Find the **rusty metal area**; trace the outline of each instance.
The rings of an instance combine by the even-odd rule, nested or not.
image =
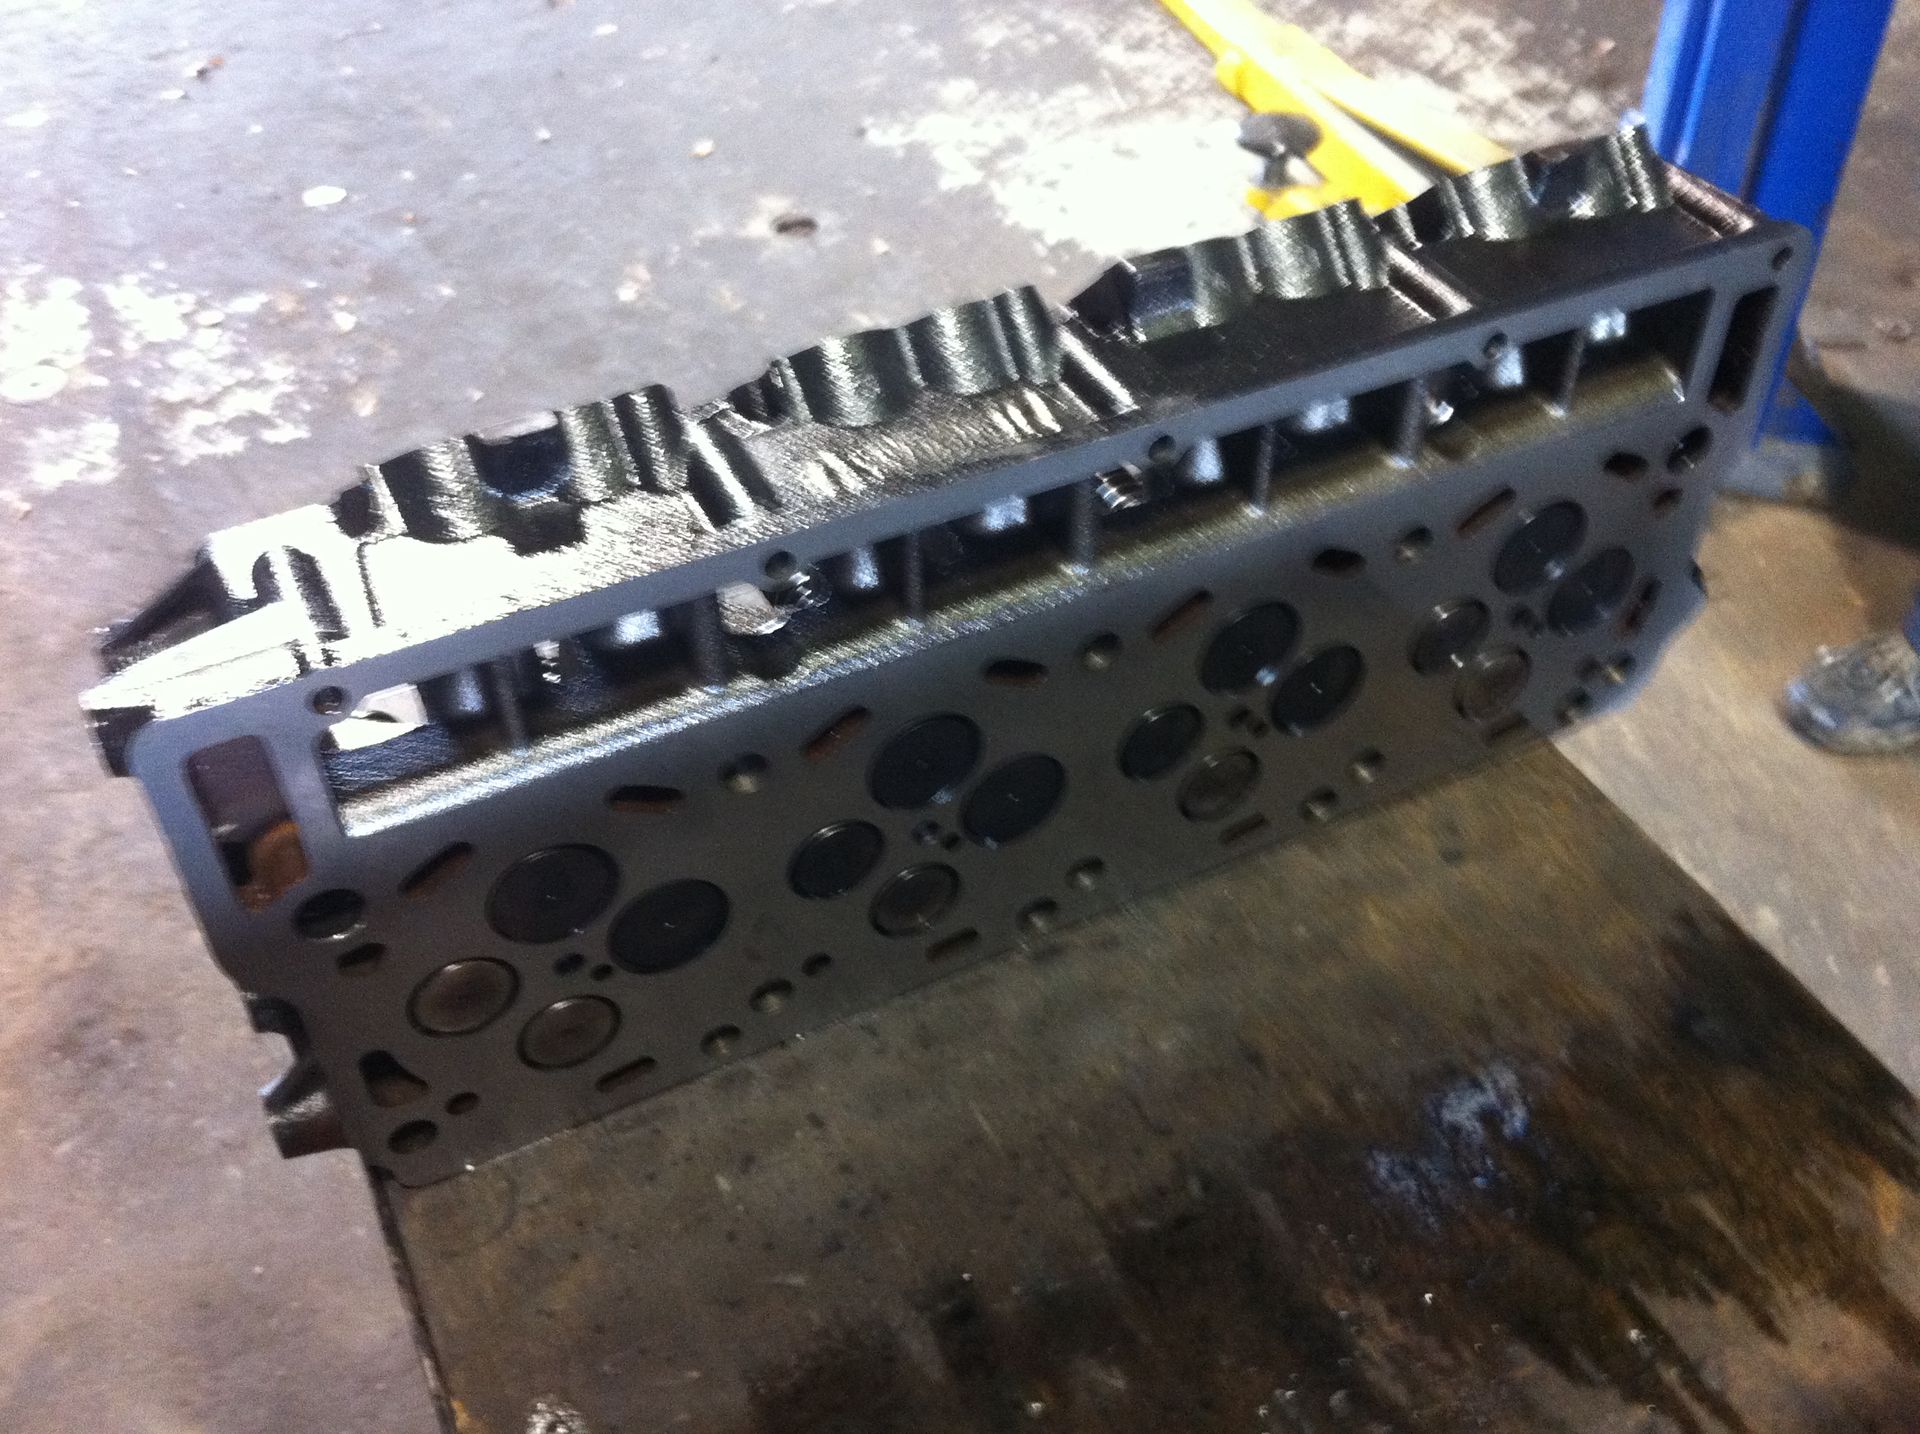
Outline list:
[[[894,1430],[1253,1431],[1424,1430],[1887,1434],[1920,1426],[1920,1150],[1912,1098],[1564,759],[1544,747],[1086,923],[1062,939],[429,1188],[376,1181],[447,1422],[463,1434],[684,1429],[696,1434],[873,1434]]]
[[[219,959],[296,1058],[266,1102],[286,1154],[350,1144],[407,1183],[432,1181],[1104,909],[1118,897],[1199,870],[1471,764],[1509,740],[1560,727],[1630,692],[1699,600],[1692,556],[1719,468],[1746,444],[1804,241],[1664,167],[1631,131],[1455,179],[1377,221],[1341,208],[1117,265],[1063,311],[1024,289],[802,351],[717,403],[688,410],[654,387],[390,460],[337,500],[215,535],[198,566],[104,646],[110,675],[86,700],[108,760],[144,782]]]

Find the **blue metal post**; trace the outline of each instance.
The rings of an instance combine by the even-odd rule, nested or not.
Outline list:
[[[1661,155],[1769,212],[1808,227],[1818,245],[1825,231],[1892,9],[1894,0],[1667,0],[1644,96],[1647,121]],[[1762,433],[1798,442],[1831,442],[1833,437],[1799,393],[1777,384]]]

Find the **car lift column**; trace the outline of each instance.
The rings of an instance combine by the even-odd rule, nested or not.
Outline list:
[[[1893,0],[1667,0],[1644,94],[1647,123],[1659,154],[1777,217],[1797,222],[1812,231],[1817,246],[1824,234],[1893,7]],[[1838,439],[1785,374],[1784,357],[1756,452],[1731,478],[1736,489],[1763,496],[1783,496],[1798,476],[1813,468],[1830,495],[1842,470]]]

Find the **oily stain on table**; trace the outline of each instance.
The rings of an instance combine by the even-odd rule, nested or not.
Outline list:
[[[882,1323],[844,1332],[798,1371],[761,1376],[753,1397],[765,1431],[1076,1428],[1161,1430],[1212,1425],[1253,1409],[1257,1428],[1412,1428],[1455,1415],[1447,1389],[1503,1333],[1570,1382],[1609,1387],[1682,1430],[1762,1430],[1725,1398],[1725,1374],[1701,1368],[1661,1326],[1657,1297],[1733,1301],[1769,1339],[1785,1342],[1777,1311],[1810,1295],[1835,1303],[1871,1329],[1910,1371],[1907,1390],[1847,1386],[1843,1370],[1829,1394],[1862,1428],[1911,1429],[1920,1421],[1920,1321],[1872,1270],[1889,1230],[1846,1217],[1849,1205],[1903,1218],[1918,1174],[1905,1094],[1726,921],[1681,915],[1662,954],[1676,981],[1668,1042],[1638,1051],[1598,1029],[1574,1037],[1565,1075],[1530,1095],[1517,1071],[1499,1063],[1461,1076],[1429,1095],[1412,1127],[1397,1112],[1354,1101],[1334,1126],[1289,1132],[1222,1170],[1196,1167],[1154,1199],[1098,1213],[1109,1268],[1097,1279],[1041,1285],[996,1308],[961,1275],[918,1299],[941,1360],[929,1378]]]
[[[1808,996],[1551,752],[1535,752],[1093,923],[1031,959],[998,964],[440,1187],[387,1190],[440,1372],[468,1430],[522,1429],[537,1400],[554,1401],[589,1431],[1174,1430],[1909,1430],[1920,1426],[1920,1165],[1911,1100]]]

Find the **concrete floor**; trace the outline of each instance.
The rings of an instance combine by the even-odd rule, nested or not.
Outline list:
[[[279,1162],[251,1092],[277,1069],[279,1043],[248,1035],[231,992],[205,957],[135,790],[102,778],[71,705],[91,675],[88,634],[168,579],[206,530],[331,493],[363,458],[652,378],[710,392],[819,334],[886,321],[1027,277],[1063,295],[1107,253],[1194,238],[1241,224],[1234,114],[1187,41],[1148,2],[907,6],[872,0],[638,9],[600,0],[338,0],[333,4],[0,3],[0,550],[0,1060],[0,1429],[426,1432],[433,1422],[364,1190],[347,1156]],[[1833,373],[1864,399],[1876,464],[1847,525],[1797,511],[1729,506],[1705,554],[1717,598],[1636,707],[1568,741],[1573,755],[1910,1083],[1920,1083],[1920,1049],[1907,1018],[1920,984],[1912,940],[1920,763],[1840,763],[1805,752],[1773,722],[1771,699],[1809,647],[1893,618],[1920,574],[1908,549],[1860,530],[1897,532],[1900,445],[1916,426],[1920,307],[1914,55],[1920,7],[1907,0],[1807,323]],[[1368,68],[1455,93],[1467,118],[1516,145],[1604,127],[1638,90],[1653,15],[1622,0],[1556,0],[1519,18],[1496,0],[1276,3]],[[793,211],[817,220],[810,237],[782,237],[771,221]]]

